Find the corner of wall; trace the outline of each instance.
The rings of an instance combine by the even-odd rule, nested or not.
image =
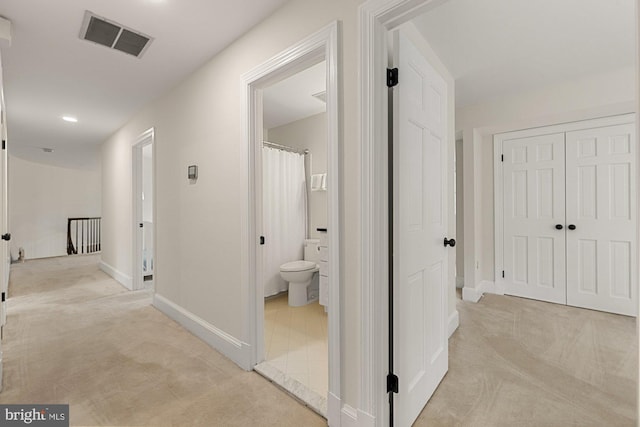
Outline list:
[[[241,341],[227,333],[219,329],[164,297],[154,293],[153,300],[153,306],[213,348],[227,357],[243,369],[248,371],[252,369],[251,362],[251,346]]]
[[[123,286],[129,290],[132,290],[132,278],[117,270],[113,267],[101,260],[99,264],[99,268],[108,275],[114,279],[118,282]]]

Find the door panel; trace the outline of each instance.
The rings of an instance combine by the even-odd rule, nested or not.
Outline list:
[[[447,229],[446,176],[447,162],[446,113],[447,87],[445,81],[429,64],[413,44],[397,31],[394,35],[395,64],[399,69],[400,83],[394,90],[393,190],[394,232],[393,250],[394,256],[394,349],[395,371],[399,378],[399,392],[396,398],[395,423],[399,426],[409,426],[418,416],[448,369],[447,322],[447,251],[443,244]]]
[[[576,229],[567,231],[567,304],[575,306],[629,315],[637,315],[637,278],[635,261],[637,256],[636,231],[636,201],[635,164],[636,146],[635,123],[569,132],[566,137],[566,166],[567,224],[574,224]]]
[[[503,142],[504,164],[504,250],[505,290],[506,294],[559,303],[566,303],[565,270],[565,246],[564,133],[506,140]],[[555,229],[558,224],[563,225],[561,230]]]

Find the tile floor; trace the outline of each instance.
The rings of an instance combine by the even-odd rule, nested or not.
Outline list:
[[[327,315],[324,311],[324,307],[316,302],[302,307],[290,307],[287,302],[287,294],[285,293],[265,301],[265,343],[266,359],[270,365],[281,371],[286,375],[296,380],[321,396],[326,397],[328,388],[328,352]]]

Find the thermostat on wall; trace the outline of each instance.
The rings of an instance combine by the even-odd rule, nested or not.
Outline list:
[[[192,180],[196,180],[198,176],[198,169],[197,165],[190,165],[192,166],[188,166],[188,179]]]

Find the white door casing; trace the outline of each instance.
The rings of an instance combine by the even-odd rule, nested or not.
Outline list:
[[[567,225],[576,229],[567,229],[567,304],[575,306],[628,315],[637,315],[637,276],[636,261],[637,257],[636,226],[636,144],[635,125],[631,123],[620,125],[568,132],[566,138],[566,149]]]
[[[566,300],[565,269],[565,193],[564,178],[565,170],[564,147],[564,133],[509,139],[503,142],[504,192],[504,254],[505,294],[564,304]]]
[[[152,165],[154,164],[153,158],[154,142],[154,129],[151,128],[139,136],[132,145],[132,181],[133,185],[132,192],[132,223],[133,231],[132,290],[144,289],[143,249],[144,247],[144,236],[146,232],[151,234],[151,241],[155,242],[155,197],[153,197],[152,206],[152,221],[149,223],[144,221],[143,214],[143,148],[150,144],[152,148]],[[151,181],[152,193],[155,193],[155,176],[152,166]],[[153,253],[151,256],[155,263],[155,251],[153,245],[151,249]]]
[[[446,192],[447,185],[447,86],[444,80],[427,61],[418,50],[399,30],[394,35],[394,63],[399,68],[400,83],[394,90],[393,194],[394,312],[394,370],[399,379],[399,391],[396,396],[395,423],[399,426],[409,426],[414,422],[448,370],[447,302],[448,254],[443,243],[446,236],[448,215]]]

